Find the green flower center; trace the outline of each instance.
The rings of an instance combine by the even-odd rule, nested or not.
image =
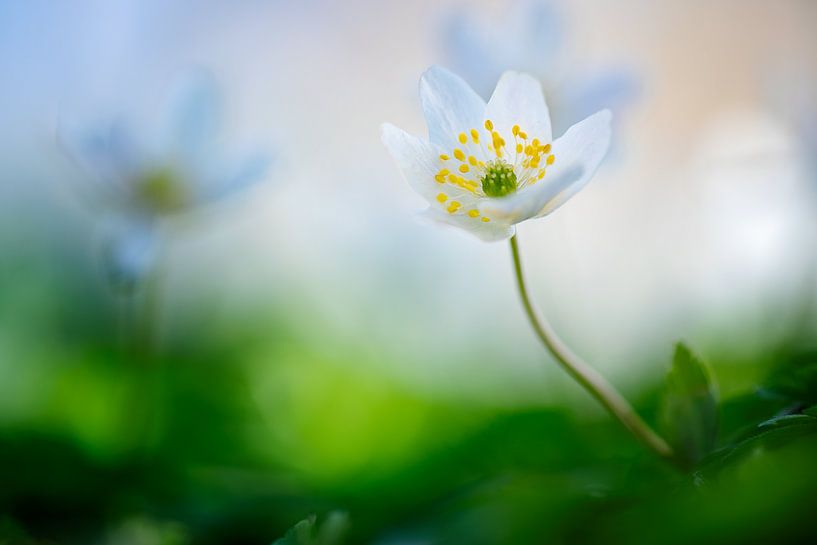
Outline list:
[[[184,208],[188,200],[188,193],[184,185],[170,168],[160,168],[148,172],[137,182],[136,187],[137,196],[145,206],[158,213],[172,213]]]
[[[480,179],[483,192],[490,197],[501,197],[515,192],[517,188],[517,177],[511,165],[501,159],[497,159],[488,163],[485,167],[485,175]]]

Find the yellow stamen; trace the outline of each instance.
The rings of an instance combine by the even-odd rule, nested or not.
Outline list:
[[[450,159],[450,157],[449,156],[445,154],[441,154],[439,157],[441,160],[446,161]]]
[[[447,201],[448,197],[447,195],[443,193],[439,193],[436,198],[437,201],[441,203],[443,203]]]
[[[463,151],[458,148],[454,150],[454,155],[458,160],[463,161],[465,160],[465,155]]]
[[[490,221],[490,218],[482,216],[481,221],[486,223]]]
[[[463,164],[459,166],[459,171],[463,173],[468,173],[470,169],[468,165],[467,164]]]
[[[491,120],[489,119],[485,121],[484,125],[485,129],[489,131],[493,131],[493,128],[494,126]]]
[[[449,206],[448,205],[447,211],[452,214],[454,213],[460,208],[461,204],[457,201],[452,201]]]
[[[548,165],[552,165],[555,161],[555,155],[550,155],[547,157],[546,164]]]
[[[479,134],[477,130],[475,129],[471,129],[470,132],[473,142],[478,144],[479,142]]]
[[[475,210],[471,210],[468,212],[468,216],[472,218],[475,218],[479,216],[479,212],[478,211],[474,209]]]
[[[460,133],[458,137],[459,142],[463,144],[467,143],[467,135],[464,133]]]

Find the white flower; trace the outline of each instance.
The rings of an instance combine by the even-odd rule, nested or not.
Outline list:
[[[487,242],[512,237],[517,223],[549,214],[580,190],[593,176],[609,148],[611,113],[606,110],[594,114],[573,126],[557,140],[552,140],[549,112],[539,83],[529,75],[511,72],[502,75],[487,105],[461,78],[442,68],[433,66],[420,79],[420,97],[429,131],[429,140],[417,138],[389,124],[383,125],[383,140],[408,182],[430,205],[424,214],[429,218],[466,229]]]
[[[108,272],[115,283],[129,285],[139,280],[152,269],[157,251],[163,241],[161,236],[163,220],[211,204],[237,192],[263,178],[269,163],[268,155],[252,152],[227,160],[220,146],[221,98],[211,77],[203,72],[194,72],[179,80],[167,102],[166,111],[151,125],[135,130],[133,124],[119,119],[91,127],[60,124],[58,137],[62,147],[84,170],[86,183],[82,187],[85,198],[99,213],[104,236],[103,255]]]

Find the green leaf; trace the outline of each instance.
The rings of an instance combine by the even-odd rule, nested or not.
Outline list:
[[[758,425],[758,428],[762,430],[784,428],[791,426],[806,425],[813,425],[815,422],[815,417],[807,414],[790,414],[784,415],[776,416],[763,422]]]
[[[314,537],[314,529],[316,522],[316,516],[312,515],[305,519],[299,522],[294,526],[288,530],[284,537],[275,541],[272,545],[313,545],[317,542]]]
[[[341,545],[349,526],[348,514],[337,511],[332,511],[318,528],[316,516],[313,515],[299,522],[287,532],[285,536],[275,541],[272,545]]]
[[[737,442],[725,446],[708,458],[704,463],[704,472],[712,476],[729,465],[735,463],[747,455],[760,449],[767,449],[778,448],[803,437],[817,433],[817,417],[806,414],[788,414],[774,417],[754,426],[753,432]]]
[[[326,519],[322,524],[318,532],[318,541],[319,545],[341,545],[343,539],[349,528],[349,516],[344,512],[334,511],[328,514]]]
[[[798,354],[785,361],[774,370],[767,379],[765,387],[770,390],[787,398],[792,401],[810,405],[817,403],[817,354],[813,351]]]
[[[679,342],[676,346],[672,367],[667,377],[666,386],[660,410],[660,419],[666,438],[674,448],[678,460],[687,468],[693,467],[714,449],[718,435],[719,417],[718,413],[717,388],[706,366],[683,344]]]

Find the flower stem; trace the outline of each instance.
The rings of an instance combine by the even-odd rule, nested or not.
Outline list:
[[[130,364],[128,388],[123,415],[129,453],[138,459],[148,459],[153,455],[161,434],[162,408],[162,394],[165,368],[160,353],[160,340],[164,280],[166,273],[163,253],[159,254],[153,268],[142,278],[137,292],[129,294],[129,311],[130,341],[127,359]]]
[[[162,292],[165,272],[160,263],[144,281],[141,307],[137,325],[138,329],[137,336],[140,353],[145,363],[149,365],[154,363],[160,340],[158,337],[160,333],[160,329]]]
[[[546,320],[539,316],[530,298],[524,277],[516,234],[510,240],[517,283],[522,303],[528,318],[536,334],[563,369],[598,401],[641,443],[660,457],[672,461],[674,456],[672,449],[667,442],[654,432],[635,411],[622,395],[593,368],[576,356],[557,336]]]

